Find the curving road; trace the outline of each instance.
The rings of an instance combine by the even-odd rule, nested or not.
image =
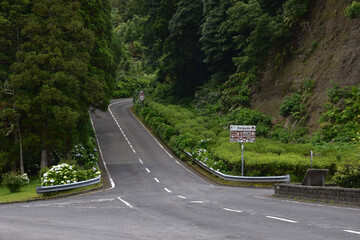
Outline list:
[[[360,239],[360,209],[330,206],[275,199],[270,198],[274,191],[270,189],[240,188],[214,185],[201,178],[188,169],[174,156],[161,146],[133,116],[129,110],[131,98],[113,101],[108,112],[96,112],[92,117],[105,162],[113,183],[107,190],[91,194],[62,199],[5,205],[0,205],[0,240],[37,239],[92,239],[96,240],[131,239],[249,239],[322,239]]]

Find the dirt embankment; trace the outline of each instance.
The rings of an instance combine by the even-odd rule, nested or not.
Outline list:
[[[341,87],[348,86],[360,86],[360,18],[352,19],[352,20],[345,17],[344,13],[345,9],[353,0],[317,0],[312,3],[311,9],[308,17],[302,24],[302,30],[297,39],[296,46],[291,57],[287,59],[279,70],[274,70],[274,60],[270,59],[262,78],[259,81],[259,92],[255,95],[252,106],[266,114],[270,114],[274,116],[274,123],[279,123],[283,120],[279,113],[279,109],[286,96],[290,95],[306,79],[310,79],[314,81],[316,85],[309,102],[308,112],[309,116],[307,126],[312,133],[319,128],[318,120],[321,113],[325,110],[324,106],[328,99],[325,91],[333,86],[332,82],[338,83]]]

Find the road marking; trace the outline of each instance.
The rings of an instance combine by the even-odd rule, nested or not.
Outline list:
[[[153,179],[158,183],[161,182],[156,178]]]
[[[141,164],[144,164],[142,160],[140,158],[139,161]]]
[[[205,202],[203,201],[192,201],[189,203],[194,203],[205,204]]]
[[[224,208],[223,207],[224,210],[232,212],[242,213],[244,211],[234,209]]]
[[[147,167],[146,170],[149,174],[150,172],[150,171]]]
[[[188,199],[186,197],[179,195],[178,197],[182,199]]]
[[[95,137],[97,142],[97,147],[98,145],[100,155],[106,172],[108,176],[110,181],[111,187],[105,190],[110,190],[114,188],[115,188],[115,184],[112,178],[108,169],[105,161],[103,155],[102,150],[100,144],[98,140],[97,134],[95,130],[94,124],[92,119],[90,116],[90,119],[94,133],[95,133]]]
[[[110,106],[111,106],[115,104],[120,103],[118,102],[114,103],[113,103],[109,105],[108,109],[113,119],[116,123],[123,136],[127,142],[134,153],[135,155],[136,153],[136,152],[132,145],[128,139],[126,135],[118,122],[114,116],[110,108]]]
[[[167,154],[170,158],[174,159],[174,157],[162,146],[159,142],[150,132],[144,125],[141,121],[139,121],[135,115],[130,111],[133,116],[139,123],[148,133],[158,144]],[[214,186],[211,184],[210,184],[206,181],[188,169],[184,166],[182,164],[178,163],[181,167],[190,173],[194,176],[201,180],[201,181],[210,185],[210,186]]]
[[[129,208],[133,208],[133,206],[124,200],[119,197],[117,197],[120,201],[127,205]]]
[[[144,125],[143,123],[142,123],[138,120],[138,121],[149,134],[157,143],[166,153],[170,158],[174,158],[173,157],[160,143],[149,131]],[[137,119],[134,115],[133,112],[132,114],[135,118],[136,119]]]
[[[169,193],[171,193],[173,192],[166,188],[163,189]]]
[[[291,223],[298,223],[298,221],[291,220],[287,219],[281,218],[270,216],[265,216],[268,218],[277,220]]]
[[[360,232],[349,230],[342,230],[345,232],[352,233],[360,235]]]
[[[301,202],[293,200],[280,199],[276,199],[271,197],[255,196],[252,196],[255,198],[267,200],[279,201],[284,202],[296,204],[303,205],[315,206],[320,207],[327,207],[339,209],[345,209],[355,211],[360,211],[360,209],[356,208],[346,207],[340,206],[336,206],[320,204],[309,203],[305,202]]]

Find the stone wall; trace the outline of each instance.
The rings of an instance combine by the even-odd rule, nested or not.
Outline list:
[[[360,188],[352,188],[328,187],[309,186],[294,184],[276,184],[275,187],[275,196],[292,197],[296,197],[313,200],[313,199],[326,201],[329,202],[346,203],[344,204],[360,205]]]

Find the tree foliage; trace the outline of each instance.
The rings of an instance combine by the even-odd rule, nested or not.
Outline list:
[[[32,2],[24,0],[10,3],[6,1],[1,1],[1,27],[2,54],[6,54],[6,60],[1,62],[1,81],[0,116],[4,121],[1,126],[2,135],[0,139],[6,139],[6,133],[8,128],[15,124],[15,129],[21,129],[24,136],[19,138],[20,131],[15,132],[17,139],[24,140],[25,149],[41,149],[41,166],[45,168],[52,158],[54,150],[69,152],[73,145],[89,136],[87,127],[89,107],[106,108],[114,83],[114,73],[117,61],[116,54],[117,49],[113,38],[110,14],[110,7],[107,0],[97,1],[84,1],[40,0]],[[11,152],[11,148],[5,147],[6,151]],[[32,151],[38,154],[40,151]],[[33,157],[32,153],[26,152]]]

